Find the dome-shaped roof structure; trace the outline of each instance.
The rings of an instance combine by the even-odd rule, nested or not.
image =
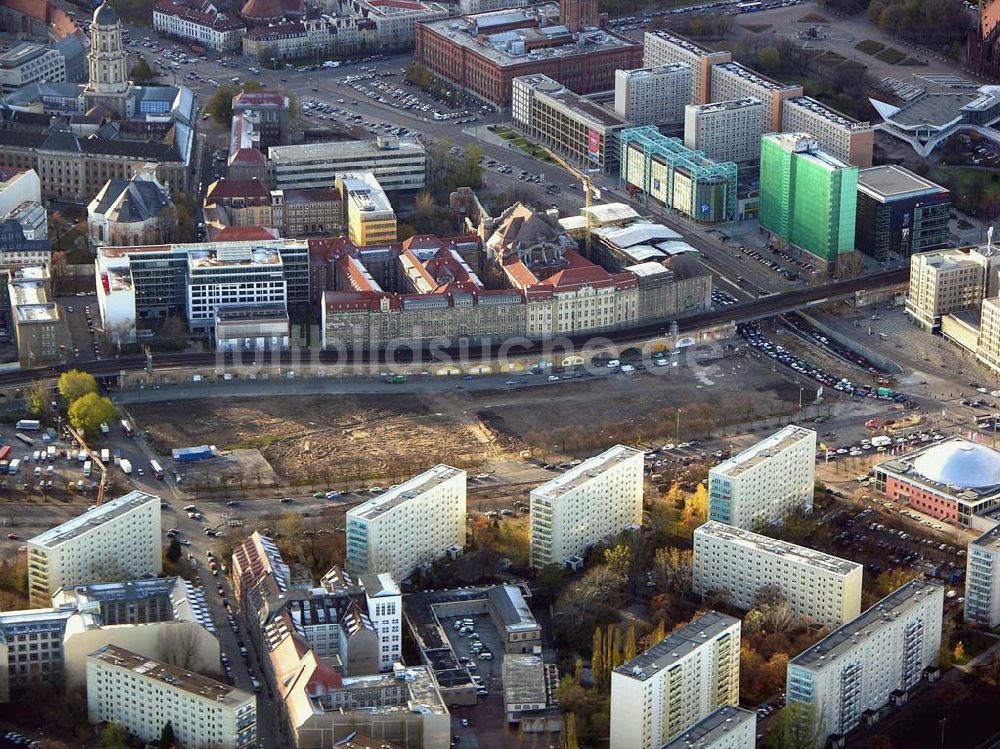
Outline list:
[[[119,16],[112,6],[111,7],[105,0],[96,10],[93,17],[93,22],[95,25],[110,26],[117,24],[119,21]]]
[[[979,489],[1000,485],[1000,453],[980,444],[957,439],[953,439],[931,447],[913,461],[913,468],[922,476],[938,483],[952,485],[963,488]]]

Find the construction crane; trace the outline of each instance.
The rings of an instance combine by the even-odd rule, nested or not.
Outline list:
[[[592,225],[593,221],[591,212],[592,200],[600,200],[601,196],[600,190],[595,186],[590,176],[584,172],[572,166],[551,150],[547,149],[547,153],[552,159],[569,172],[581,183],[585,200],[585,208],[584,212],[585,222],[585,253],[588,259],[591,259]]]
[[[98,487],[98,492],[96,502],[96,506],[101,506],[103,501],[108,481],[108,468],[96,453],[89,447],[81,433],[67,424],[66,428],[69,433],[86,453],[92,462],[101,472],[101,478]]]

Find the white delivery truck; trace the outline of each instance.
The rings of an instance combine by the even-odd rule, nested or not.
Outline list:
[[[126,475],[130,475],[133,469],[130,461],[126,458],[122,458],[119,464],[122,470]]]

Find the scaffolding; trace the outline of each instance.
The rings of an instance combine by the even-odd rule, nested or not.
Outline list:
[[[737,165],[731,162],[717,163],[705,156],[704,152],[687,148],[679,138],[663,136],[654,126],[628,128],[621,132],[620,182],[631,192],[637,191],[663,204],[666,209],[676,210],[700,222],[712,223],[734,221],[737,217]],[[641,169],[634,169],[634,160],[629,158],[630,150],[641,155]],[[654,163],[663,168],[663,174],[658,177],[652,174]],[[690,189],[678,189],[680,180],[690,183]]]

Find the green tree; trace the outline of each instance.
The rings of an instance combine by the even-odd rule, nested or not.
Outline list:
[[[778,72],[781,67],[781,59],[778,50],[772,46],[768,46],[760,51],[759,56],[758,63],[763,72],[770,74]]]
[[[167,559],[176,564],[181,559],[182,553],[182,549],[181,545],[176,537],[171,539],[166,552]],[[170,746],[168,744],[160,744],[165,749]]]
[[[174,730],[172,724],[169,720],[164,726],[162,730],[159,745],[160,749],[170,749],[176,745],[176,739]]]
[[[608,568],[624,579],[627,577],[631,568],[631,559],[632,555],[629,547],[624,544],[617,544],[615,547],[604,550],[604,561]]]
[[[605,683],[605,658],[602,629],[599,626],[594,629],[592,645],[591,671],[595,682],[599,687]]]
[[[792,702],[780,711],[777,722],[769,736],[766,745],[770,749],[814,749],[822,735],[821,719],[814,704]]]
[[[127,730],[118,722],[113,721],[106,724],[100,735],[98,743],[99,749],[126,749],[129,736]]]
[[[205,111],[218,123],[224,125],[228,125],[232,119],[233,113],[232,103],[233,97],[237,94],[237,90],[231,86],[225,85],[218,88],[206,105]]]
[[[129,77],[131,81],[139,85],[144,85],[150,83],[156,76],[144,57],[140,57],[130,70]]]
[[[98,388],[96,380],[91,374],[73,369],[62,374],[59,379],[58,384],[58,388],[59,392],[67,402],[71,404],[84,395],[97,392]]]
[[[572,713],[565,715],[564,749],[580,749],[577,736],[576,716]]]
[[[82,431],[89,436],[94,436],[98,434],[101,423],[113,421],[117,414],[117,410],[113,403],[107,397],[103,397],[91,392],[73,401],[69,408],[68,413],[71,426]]]
[[[30,414],[37,417],[42,417],[47,415],[50,410],[50,402],[48,392],[42,384],[36,382],[29,386],[25,394],[27,409]]]

